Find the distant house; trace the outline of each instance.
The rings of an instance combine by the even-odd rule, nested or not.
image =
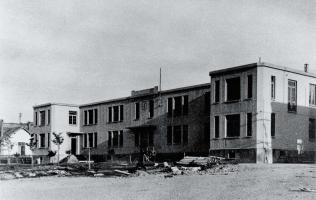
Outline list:
[[[0,139],[1,143],[0,148],[0,156],[8,156],[17,155],[21,156],[32,155],[32,151],[30,149],[26,144],[28,144],[30,140],[30,134],[28,130],[29,125],[27,124],[7,123],[3,123],[3,120],[1,120],[0,125]]]

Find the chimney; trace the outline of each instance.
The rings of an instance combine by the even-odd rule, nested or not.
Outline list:
[[[306,64],[308,63],[304,64],[304,72],[306,72],[307,74],[308,70],[308,64]]]

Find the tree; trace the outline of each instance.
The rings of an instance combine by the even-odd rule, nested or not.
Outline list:
[[[8,164],[10,164],[10,155],[13,145],[11,141],[11,135],[6,135],[8,134],[4,135],[1,137],[0,138],[0,151],[3,150],[1,147],[5,147],[7,149],[8,153]]]
[[[58,148],[57,153],[57,164],[59,164],[60,147],[60,145],[63,143],[64,139],[61,135],[63,134],[61,133],[57,134],[53,132],[52,135],[53,133],[54,139],[51,141],[56,145],[57,145]]]

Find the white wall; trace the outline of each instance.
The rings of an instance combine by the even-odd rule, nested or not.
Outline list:
[[[11,146],[12,148],[7,147],[9,146],[2,146],[1,148],[0,155],[13,155],[17,153],[19,154],[21,153],[18,144],[20,142],[29,143],[30,141],[30,136],[28,132],[23,129],[18,129],[15,133],[11,135],[10,142],[12,146]],[[30,150],[29,146],[25,145],[25,155],[32,155],[32,151]]]

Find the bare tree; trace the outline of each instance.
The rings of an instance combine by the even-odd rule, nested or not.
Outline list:
[[[33,153],[34,149],[37,147],[37,140],[33,140],[35,139],[32,137],[30,138],[30,142],[26,144],[26,145],[30,147],[30,149],[32,152],[31,159],[31,163],[33,169],[34,164],[34,160]]]
[[[57,164],[59,164],[60,147],[60,145],[63,143],[64,139],[61,135],[63,134],[61,133],[57,134],[53,132],[52,135],[53,133],[54,139],[51,141],[56,145],[57,145],[58,148],[57,153]]]
[[[8,156],[8,164],[10,164],[10,156],[11,150],[13,146],[13,145],[10,139],[11,139],[11,135],[2,135],[4,136],[0,137],[0,149],[1,151],[1,147],[6,147],[7,150],[9,155]]]

